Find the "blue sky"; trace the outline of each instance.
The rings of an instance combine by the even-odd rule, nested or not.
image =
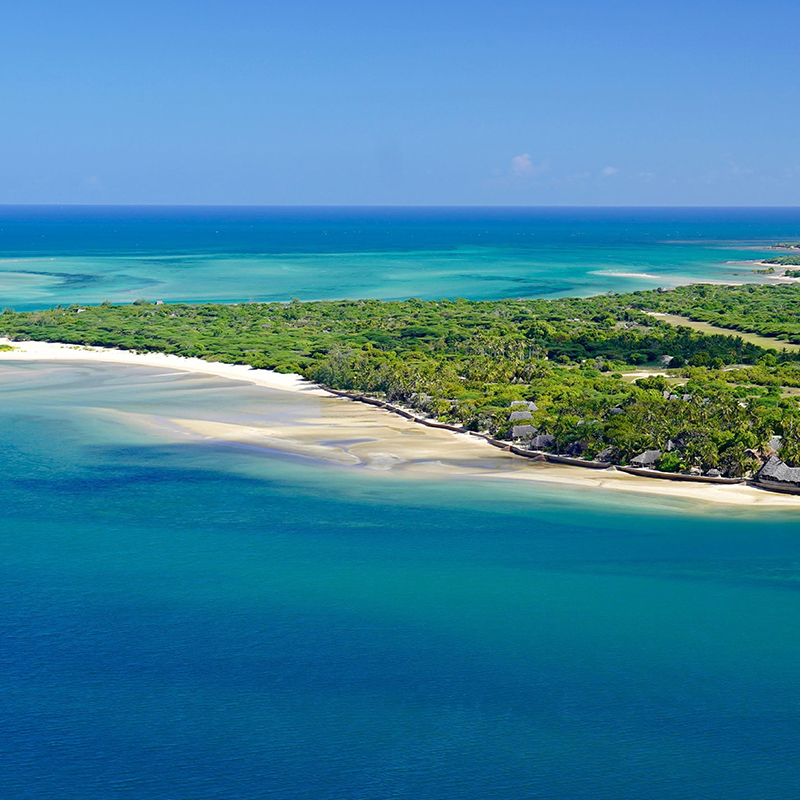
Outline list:
[[[800,27],[800,2],[613,0],[411,2],[204,0],[72,0],[7,3],[0,32],[0,203],[411,204],[556,205],[800,205],[800,49],[794,40]]]

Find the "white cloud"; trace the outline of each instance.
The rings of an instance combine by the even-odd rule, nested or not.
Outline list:
[[[516,156],[511,159],[511,170],[514,174],[521,175],[525,175],[531,173],[533,170],[533,166],[529,152]]]
[[[744,167],[733,161],[729,161],[729,170],[730,174],[737,177],[741,176],[745,176],[753,174],[753,170],[747,167]]]
[[[533,164],[530,153],[525,153],[512,157],[511,162],[510,171],[513,176],[521,178],[531,178],[545,171],[548,167],[548,162],[544,161],[538,164]]]
[[[619,169],[615,167],[611,166],[605,166],[600,172],[601,175],[605,177],[610,177],[618,173]]]

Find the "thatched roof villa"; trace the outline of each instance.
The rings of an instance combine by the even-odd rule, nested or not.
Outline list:
[[[642,453],[631,460],[630,465],[639,468],[654,468],[660,460],[662,454],[660,450],[647,450]]]
[[[577,440],[567,446],[565,451],[568,456],[575,458],[581,457],[587,449],[587,443],[581,440]]]
[[[531,425],[514,425],[511,430],[511,438],[515,440],[531,439],[536,433],[536,428]]]
[[[790,467],[777,456],[773,454],[755,476],[756,481],[763,484],[768,487],[791,492],[800,492],[800,468],[796,467]]]

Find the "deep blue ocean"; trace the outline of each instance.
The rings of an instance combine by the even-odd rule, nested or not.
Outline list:
[[[181,439],[167,424],[172,416],[291,420],[315,413],[315,400],[209,378],[171,375],[139,367],[0,362],[0,799],[5,800],[522,800],[788,800],[800,797],[800,511],[751,510],[517,482],[416,478],[368,472],[211,440]],[[648,282],[595,272],[715,277],[779,239],[800,238],[800,211],[282,210],[5,209],[0,209],[1,303],[25,307],[139,296],[201,300],[330,296],[492,296],[604,291]],[[389,261],[405,276],[388,280]]]

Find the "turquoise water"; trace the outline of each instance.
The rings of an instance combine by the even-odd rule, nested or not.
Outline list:
[[[786,800],[796,797],[800,747],[800,544],[798,514],[771,510],[754,512],[517,483],[405,477],[331,465],[254,448],[187,437],[168,422],[171,416],[282,424],[317,415],[319,400],[209,378],[120,366],[0,363],[0,731],[0,798],[15,800],[408,799]],[[356,245],[344,246],[355,212],[32,211],[0,209],[3,257],[58,263],[49,276],[2,267],[3,303],[29,307],[142,293],[142,275],[154,280],[153,296],[212,299],[336,293],[501,296],[520,274],[557,294],[588,279],[587,252],[627,264],[633,251],[652,271],[723,270],[715,261],[774,239],[798,237],[798,212],[497,212],[492,225],[464,221],[462,212],[367,212]],[[524,256],[511,271],[508,239],[527,224],[547,243],[516,248]],[[404,278],[393,283],[367,267],[376,253],[403,262]],[[278,281],[276,265],[290,255],[304,265]],[[497,281],[480,279],[497,266],[487,252],[506,253]],[[482,225],[493,237],[488,249],[474,241]],[[285,230],[306,221],[307,233],[294,241]],[[592,243],[566,247],[580,228]],[[612,288],[613,276],[594,276],[600,291]],[[216,250],[210,246],[212,227],[227,238]]]
[[[350,298],[455,297],[486,298],[571,295],[653,288],[703,280],[753,281],[752,267],[728,263],[760,257],[774,241],[800,237],[800,209],[290,209],[26,208],[0,207],[0,305],[21,309],[45,307],[58,303],[130,302],[138,298],[171,301],[229,301]]]
[[[317,401],[216,380],[124,367],[13,364],[0,370],[0,427],[3,443],[0,620],[3,734],[0,738],[0,796],[10,798],[521,798],[796,798],[800,688],[800,547],[796,514],[693,510],[681,501],[657,510],[638,500],[526,486],[390,477],[231,445],[183,441],[166,428],[127,424],[115,411],[136,412],[143,418],[178,415],[212,418],[224,406],[227,419],[286,419],[315,412]]]

